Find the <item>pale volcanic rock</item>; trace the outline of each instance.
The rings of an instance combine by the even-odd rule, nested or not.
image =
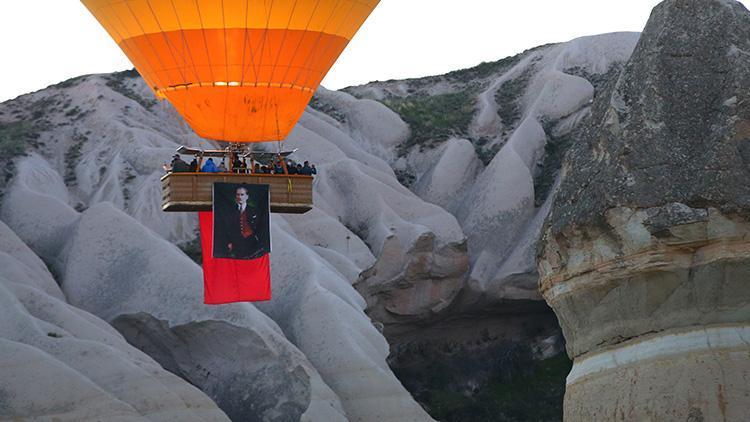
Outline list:
[[[113,328],[100,319],[65,302],[62,294],[44,265],[5,224],[0,223],[0,315],[0,419],[36,418],[72,421],[85,419],[166,421],[178,419],[188,421],[210,420],[223,421],[228,419],[207,396],[191,385],[163,369],[153,360],[127,343]]]
[[[333,162],[345,158],[353,159],[367,166],[387,174],[393,174],[392,170],[386,161],[360,148],[340,124],[321,112],[308,108],[283,145],[287,148],[300,150],[290,157],[300,162],[308,160],[317,165]]]
[[[382,153],[382,146],[391,146],[403,138],[403,122],[392,112],[378,103],[356,99],[350,95],[321,89],[318,93],[318,105],[346,122],[342,123],[315,110],[309,111],[302,119],[285,143],[288,148],[298,148],[293,157],[299,161],[308,160],[317,164],[318,174],[313,185],[316,207],[323,213],[285,217],[308,245],[339,245],[321,254],[348,278],[354,276],[358,290],[367,299],[369,315],[387,324],[395,321],[389,314],[404,316],[407,321],[428,317],[440,312],[451,303],[462,286],[467,264],[463,233],[453,216],[436,206],[426,203],[398,182],[393,171],[383,159],[373,154]],[[372,109],[385,114],[377,119],[384,128],[376,132],[359,126],[363,119],[374,122],[364,111]],[[320,222],[323,214],[327,215],[325,225],[311,233],[316,222]],[[370,250],[371,258],[362,255],[361,248],[365,243]],[[362,256],[348,263],[354,253]],[[347,243],[351,251],[342,253]],[[377,147],[370,148],[365,141]]]
[[[67,260],[62,270],[63,290],[72,304],[96,314],[117,327],[131,343],[148,352],[156,360],[201,388],[232,418],[259,420],[276,414],[292,418],[322,418],[330,420],[343,420],[343,412],[338,399],[299,350],[287,341],[276,324],[248,303],[213,307],[202,304],[202,286],[200,268],[170,244],[108,204],[97,204],[83,214],[75,232],[67,244]]]
[[[463,234],[454,217],[435,205],[426,203],[398,183],[393,177],[359,165],[351,160],[343,160],[333,164],[325,165],[316,179],[316,193],[340,221],[367,243],[378,260],[373,267],[366,271],[356,287],[368,301],[370,315],[382,322],[392,322],[391,314],[416,319],[427,317],[450,304],[463,284],[463,277],[468,265]]]
[[[410,396],[385,363],[389,352],[388,344],[364,313],[366,302],[340,273],[323,263],[321,257],[295,237],[291,225],[273,223],[272,228],[274,250],[271,256],[272,275],[274,282],[273,299],[263,303],[257,303],[257,307],[278,322],[287,337],[305,353],[328,385],[339,395],[348,420],[355,421],[430,421],[430,417]]]
[[[68,204],[69,198],[67,190],[59,174],[49,166],[47,162],[36,154],[32,154],[18,161],[17,166],[17,175],[0,208],[0,219],[12,227],[16,234],[22,237],[27,245],[33,248],[36,253],[52,265],[58,264],[63,247],[79,218],[79,214]]]
[[[20,158],[18,176],[6,193],[2,214],[62,276],[71,302],[101,315],[165,367],[205,389],[232,418],[249,411],[263,417],[280,411],[309,420],[342,420],[348,417],[339,400],[304,356],[286,340],[276,325],[248,305],[231,305],[207,314],[201,303],[200,270],[174,247],[157,240],[161,237],[174,242],[195,239],[196,215],[188,213],[165,213],[161,211],[161,166],[180,144],[210,148],[216,146],[197,138],[166,103],[156,103],[144,83],[131,72],[110,75],[93,75],[23,97],[18,107],[51,105],[46,118],[56,130],[42,132],[39,140],[47,145],[40,157]],[[357,100],[346,94],[345,103],[359,103],[348,118],[355,126],[344,125],[310,108],[292,134],[285,148],[301,147],[292,159],[311,159],[322,171],[328,163],[351,160],[354,167],[365,166],[365,171],[352,174],[383,190],[394,190],[418,208],[422,201],[398,184],[387,162],[364,149],[371,136],[375,145],[393,143],[404,137],[407,129],[397,116],[379,103]],[[314,264],[325,268],[326,278],[334,281],[311,279],[345,295],[348,302],[358,304],[363,300],[351,286],[377,260],[370,248],[337,218],[347,199],[333,197],[328,201],[316,201],[319,211],[306,216],[289,216],[286,228],[305,242],[303,247],[315,255]],[[348,389],[345,379],[354,373],[341,370],[332,377],[349,400],[369,401],[364,409],[387,408],[397,420],[400,410],[420,421],[428,418],[386,367],[387,345],[359,306],[350,324],[370,326],[370,341],[380,344],[375,355],[351,353],[352,366],[361,366],[359,373],[372,372],[377,380],[382,378],[380,399],[363,399],[369,390]],[[450,214],[432,206],[432,216],[417,212],[411,221],[405,213],[398,241],[408,245],[425,230],[422,219],[447,219],[449,230],[435,229],[448,242],[463,237]],[[277,372],[275,384],[258,382],[249,399],[240,397],[237,388],[221,388],[222,384],[251,385],[251,375],[267,367]],[[224,334],[240,343],[263,343],[263,347],[247,352],[204,332]],[[232,359],[252,352],[257,359],[244,359],[240,379],[224,370]],[[208,356],[205,346],[221,344],[227,355]],[[102,203],[112,203],[152,231],[147,230]],[[273,303],[298,318],[307,312],[293,311],[280,300]],[[214,368],[207,380],[195,365]],[[136,227],[121,236],[117,224]],[[327,373],[333,371],[327,361],[315,356]],[[303,352],[327,355],[325,348],[312,348]],[[99,278],[112,283],[103,295]],[[330,334],[325,323],[311,332]],[[316,197],[327,187],[316,179]],[[386,118],[394,123],[382,129],[376,125]],[[46,186],[25,182],[39,179],[49,180]],[[335,302],[332,312],[352,305]],[[36,205],[30,214],[24,208],[32,204]],[[80,116],[65,116],[80,109]],[[242,321],[240,329],[229,324]],[[82,210],[90,207],[83,215],[71,208]],[[269,358],[281,354],[278,363]],[[276,262],[274,269],[289,264]],[[95,261],[89,253],[103,257]],[[361,348],[352,342],[353,351]]]
[[[347,278],[355,277],[357,288],[368,302],[368,314],[383,323],[396,322],[388,313],[394,313],[414,321],[441,311],[452,302],[462,285],[467,266],[464,236],[454,217],[443,209],[425,202],[399,183],[390,167],[384,160],[367,151],[356,138],[363,135],[348,124],[344,124],[313,110],[303,117],[286,142],[287,148],[298,148],[293,157],[299,161],[308,160],[317,164],[318,172],[313,185],[316,211],[311,214],[284,217],[310,246],[331,245],[333,250],[321,254]],[[321,91],[318,106],[335,107],[363,102],[348,94]],[[370,141],[382,146],[402,137],[400,128],[391,132],[377,132]],[[374,107],[402,123],[395,114],[380,104],[373,105],[371,101],[364,108]],[[342,112],[348,120],[356,111],[357,107]],[[325,222],[323,227],[315,229],[315,222]],[[370,249],[368,254],[362,248],[365,244]],[[401,287],[389,293],[396,284]],[[327,108],[328,113],[334,114],[334,109]]]
[[[579,356],[605,345],[616,344],[625,339],[682,326],[744,323],[750,315],[750,290],[744,287],[743,276],[750,268],[750,223],[738,216],[726,216],[715,208],[691,209],[683,204],[669,204],[663,207],[638,209],[614,208],[608,211],[605,224],[586,228],[567,229],[560,235],[548,239],[540,265],[543,275],[541,289],[556,309],[566,336],[569,355]],[[692,210],[696,218],[689,220],[675,220],[669,227],[654,226],[650,216],[667,213],[669,209]],[[648,295],[649,300],[633,303],[631,297],[637,294]]]
[[[286,222],[289,226],[286,230],[302,243],[313,246],[318,253],[332,265],[353,284],[358,278],[361,272],[370,267],[377,261],[365,243],[336,219],[314,206],[313,209],[303,215],[288,214],[277,220]]]
[[[540,299],[535,292],[538,279],[534,258],[536,245],[541,237],[541,225],[550,207],[536,204],[536,183],[540,175],[540,167],[552,137],[565,136],[580,126],[588,116],[595,88],[589,80],[605,79],[607,74],[627,60],[639,37],[638,33],[614,33],[581,38],[529,52],[514,66],[496,78],[478,98],[477,109],[471,128],[475,135],[490,136],[500,149],[489,164],[479,172],[473,183],[464,185],[459,208],[452,209],[467,237],[471,268],[466,286],[464,300],[467,307],[475,307],[478,301],[488,304],[509,299]],[[524,78],[529,79],[517,102],[521,119],[514,128],[499,120],[498,109],[512,105],[495,103],[495,94],[507,83],[516,83]],[[509,132],[506,140],[499,134]]]
[[[18,237],[4,222],[0,221],[0,252],[2,259],[5,264],[0,267],[4,268],[4,275],[12,274],[11,279],[20,278],[24,276],[28,277],[28,284],[32,285],[43,291],[50,296],[63,300],[64,296],[53,278],[44,262],[23,242]]]
[[[379,102],[368,99],[358,99],[348,93],[337,91],[330,91],[320,87],[316,94],[322,100],[340,113],[344,120],[344,124],[353,140],[364,150],[390,161],[393,157],[393,148],[405,141],[409,134],[408,125],[394,112]]]
[[[180,145],[212,147],[191,131],[166,102],[158,103],[136,72],[127,71],[106,75],[88,75],[17,98],[12,104],[32,115],[23,117],[39,132],[38,143],[43,146],[37,153],[48,162],[45,166],[57,172],[57,179],[63,179],[67,194],[67,203],[78,210],[99,202],[112,202],[164,237],[174,241],[184,241],[194,238],[196,222],[194,216],[181,213],[162,213],[160,201],[152,201],[155,186],[159,192],[158,178],[162,175],[161,166]]]
[[[739,52],[750,51],[750,13],[738,2],[718,0],[667,0],[656,7],[628,64],[621,75],[594,104],[591,123],[580,142],[572,147],[564,167],[564,177],[548,220],[539,259],[541,291],[558,316],[564,332],[569,355],[575,359],[568,381],[565,402],[565,420],[657,419],[662,420],[742,420],[750,411],[748,404],[750,368],[748,333],[750,329],[750,290],[747,285],[750,266],[750,161],[744,153],[750,143],[750,56]]]
[[[480,168],[481,164],[472,145],[468,140],[452,138],[435,151],[437,156],[435,160],[424,160],[429,166],[422,174],[419,180],[412,188],[417,195],[426,201],[440,206],[449,211],[453,212],[464,205],[463,201],[466,190],[473,183]]]
[[[509,145],[500,150],[488,167],[482,172],[467,198],[465,205],[458,214],[468,238],[471,257],[477,257],[482,253],[490,253],[497,258],[507,254],[524,222],[534,214],[534,195],[533,176],[521,154]],[[499,228],[504,228],[503,235],[492,236],[493,233],[498,233]],[[472,203],[476,206],[465,206]]]

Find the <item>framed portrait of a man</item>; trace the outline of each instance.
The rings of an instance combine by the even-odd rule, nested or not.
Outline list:
[[[255,259],[260,258],[271,251],[270,234],[269,185],[255,185],[218,182],[214,184],[213,193],[213,215],[214,219],[213,228],[213,258],[248,259]]]

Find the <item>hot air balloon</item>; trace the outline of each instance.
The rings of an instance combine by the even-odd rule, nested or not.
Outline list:
[[[199,159],[215,156],[228,158],[229,171],[218,173],[192,172],[170,172],[161,179],[164,192],[162,206],[165,211],[201,211],[200,220],[205,292],[205,303],[213,304],[270,299],[270,238],[268,226],[268,211],[302,213],[312,208],[312,176],[287,174],[285,155],[291,152],[266,153],[251,150],[252,143],[282,141],[293,128],[324,76],[380,0],[81,0],[129,58],[157,97],[169,101],[198,135],[205,138],[230,143],[227,148],[207,151],[181,147],[178,154],[194,154]],[[282,174],[260,174],[253,171],[253,161],[267,161],[275,159],[283,168]],[[250,158],[250,173],[232,172],[233,159]],[[229,200],[211,202],[222,195]]]
[[[129,58],[158,98],[169,100],[194,131],[201,137],[231,143],[225,150],[213,151],[214,155],[239,154],[256,158],[248,143],[282,141],[293,128],[324,76],[380,0],[81,0]],[[207,210],[211,208],[210,195],[212,182],[228,180],[226,175],[173,173],[163,178],[165,211]],[[307,176],[272,177],[265,175],[230,175],[249,183],[263,183],[271,185],[271,211],[304,212],[310,209],[312,202],[312,180]],[[206,156],[212,153],[184,149],[178,152]]]

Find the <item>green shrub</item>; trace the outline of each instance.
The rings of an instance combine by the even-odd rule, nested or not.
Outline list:
[[[64,158],[66,167],[65,168],[64,182],[68,185],[77,185],[77,178],[75,173],[75,169],[82,154],[81,150],[83,146],[88,139],[86,136],[75,132],[72,138],[73,142],[65,153]]]
[[[26,155],[27,149],[36,147],[42,144],[39,140],[42,131],[49,129],[50,125],[48,121],[43,119],[35,121],[22,120],[5,123],[0,123],[0,164],[3,169],[3,174],[0,180],[0,198],[4,193],[4,189],[13,177],[16,169],[13,159],[19,156]]]
[[[498,107],[498,114],[506,127],[515,127],[521,117],[520,100],[527,88],[531,78],[533,76],[535,67],[532,65],[525,69],[523,73],[516,78],[505,81],[500,87],[495,94],[495,100]]]
[[[50,96],[48,97],[43,97],[36,101],[35,101],[28,106],[28,110],[31,116],[31,120],[37,120],[41,119],[45,117],[56,110],[55,106],[57,102],[57,96]]]
[[[455,422],[505,421],[510,422],[541,421],[562,421],[565,378],[573,365],[565,353],[540,361],[532,360],[529,348],[520,346],[497,350],[495,355],[483,357],[484,364],[497,366],[488,379],[476,385],[471,392],[457,390],[451,374],[475,370],[474,366],[479,364],[477,357],[459,349],[450,353],[416,349],[410,352],[414,359],[423,363],[412,367],[394,367],[394,373],[432,417],[440,421]],[[414,378],[421,380],[419,387],[415,388]],[[442,354],[442,358],[435,360],[435,354]]]
[[[537,175],[534,180],[534,184],[535,202],[536,206],[541,206],[549,193],[561,168],[565,154],[575,141],[575,134],[567,134],[567,135],[556,137],[549,136],[545,146],[545,152]],[[552,133],[551,130],[545,130],[546,133]]]
[[[9,159],[13,158],[20,155],[24,155],[28,144],[37,140],[40,134],[34,130],[34,123],[27,121],[16,121],[9,123],[0,123],[0,158],[4,162]]]
[[[493,144],[488,147],[482,145],[474,144],[475,151],[479,160],[486,166],[491,162],[494,157],[501,148],[501,144],[497,143]]]

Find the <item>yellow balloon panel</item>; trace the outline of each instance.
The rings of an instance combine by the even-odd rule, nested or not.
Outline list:
[[[122,49],[157,95],[169,99],[198,134],[206,138],[238,142],[259,142],[284,139],[293,127],[323,78],[355,33],[380,0],[82,0]]]

